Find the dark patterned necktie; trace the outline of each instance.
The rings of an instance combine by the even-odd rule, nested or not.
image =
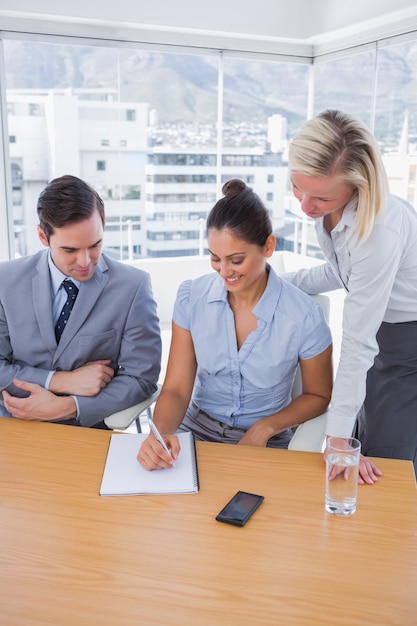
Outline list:
[[[58,343],[64,330],[75,302],[79,289],[72,281],[68,280],[64,280],[62,284],[65,289],[67,293],[67,299],[62,309],[56,324],[55,329],[55,334],[57,343]]]

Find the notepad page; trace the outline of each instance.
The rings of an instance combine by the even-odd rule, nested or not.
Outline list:
[[[148,471],[140,465],[136,458],[141,445],[148,435],[143,433],[133,434],[112,434],[111,437],[100,491],[100,495],[164,494],[173,493],[190,493],[198,491],[198,479],[196,474],[195,451],[193,435],[188,432],[178,434],[181,448],[179,456],[175,463],[175,467],[159,470]]]

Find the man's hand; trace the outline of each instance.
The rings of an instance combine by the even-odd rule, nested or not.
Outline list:
[[[8,412],[14,417],[19,419],[37,421],[59,421],[74,418],[77,414],[77,410],[74,399],[70,397],[60,397],[38,385],[14,379],[13,383],[18,388],[30,393],[29,397],[25,398],[18,398],[13,396],[4,389],[2,393],[5,406]]]
[[[53,374],[49,386],[49,390],[56,394],[64,394],[82,396],[95,396],[114,378],[114,370],[109,365],[112,361],[109,359],[90,362],[72,371],[58,371]]]

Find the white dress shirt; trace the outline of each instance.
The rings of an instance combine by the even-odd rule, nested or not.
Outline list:
[[[356,416],[364,401],[366,389],[366,376],[379,350],[375,336],[382,322],[396,323],[417,320],[417,214],[413,207],[403,200],[391,195],[386,206],[377,218],[371,234],[365,242],[356,242],[352,236],[356,213],[356,197],[345,207],[341,220],[328,236],[323,225],[323,218],[317,219],[315,223],[318,241],[328,262],[312,268],[284,275],[282,276],[309,294],[319,293],[343,287],[346,292],[343,313],[343,328],[340,360],[338,365],[327,423],[327,435],[351,436]]]

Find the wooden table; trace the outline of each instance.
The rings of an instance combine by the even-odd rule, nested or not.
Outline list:
[[[319,454],[204,443],[197,443],[200,484],[199,494],[159,496],[103,497],[98,496],[110,432],[0,418],[0,624],[5,626],[48,625],[58,626],[237,625],[390,625],[413,626],[417,624],[417,493],[411,461],[379,460],[384,475],[375,486],[359,486],[358,510],[354,516],[340,519],[324,511],[324,464]],[[237,528],[214,521],[215,515],[238,489],[264,494],[266,500],[244,528]]]

